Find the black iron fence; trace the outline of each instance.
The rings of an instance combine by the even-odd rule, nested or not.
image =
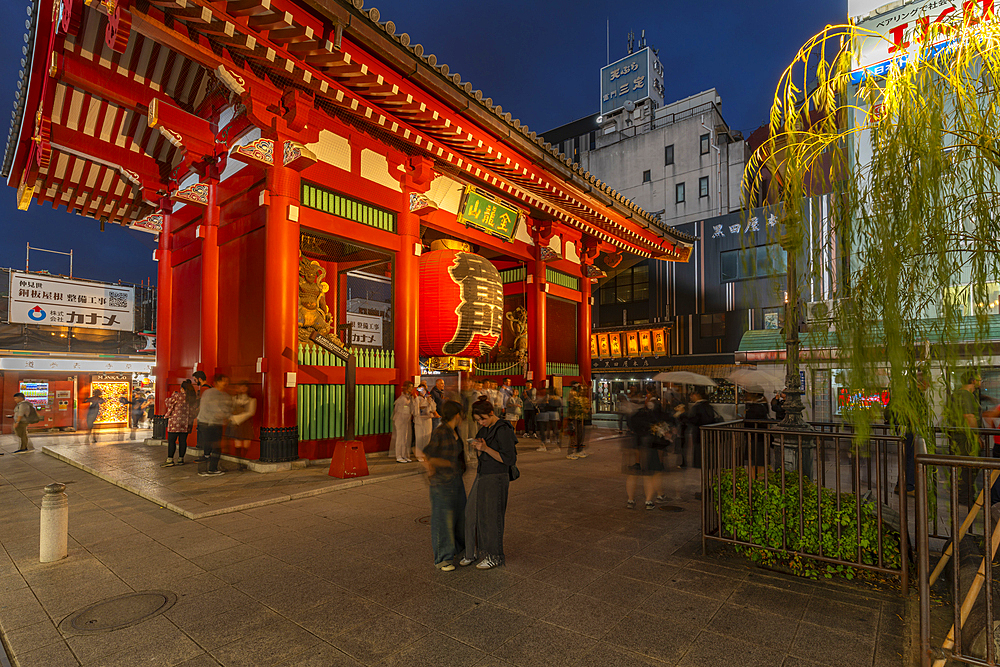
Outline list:
[[[922,667],[941,667],[946,664],[997,665],[1000,645],[995,605],[999,600],[994,579],[994,560],[1000,540],[1000,503],[1000,453],[991,441],[1000,434],[998,430],[974,429],[972,438],[980,442],[974,453],[993,453],[993,458],[933,453],[937,451],[960,451],[968,437],[958,432],[936,431],[936,442],[926,445],[927,453],[916,453],[916,544],[920,606],[920,663]]]
[[[703,549],[711,542],[729,543],[759,562],[782,566],[809,575],[844,573],[850,576],[855,568],[899,576],[905,591],[909,575],[909,549],[904,441],[884,426],[877,426],[863,438],[858,438],[849,424],[815,424],[812,431],[779,430],[774,422],[747,422],[739,420],[701,428]]]

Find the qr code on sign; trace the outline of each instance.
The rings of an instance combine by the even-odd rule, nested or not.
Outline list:
[[[128,308],[128,293],[110,291],[108,299],[109,307]]]

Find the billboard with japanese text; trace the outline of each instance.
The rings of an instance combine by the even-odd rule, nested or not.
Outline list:
[[[909,59],[916,58],[930,36],[934,41],[927,45],[928,55],[932,58],[952,44],[954,31],[932,31],[932,25],[940,23],[964,23],[974,24],[980,20],[994,20],[993,0],[919,0],[907,3],[858,23],[862,33],[854,47],[856,60],[852,68],[852,77],[855,82],[861,81],[866,74],[881,76],[887,74],[894,63],[902,67]]]
[[[351,346],[383,347],[383,319],[382,317],[349,312],[346,315],[346,321],[352,325],[352,335]]]
[[[601,114],[607,114],[623,107],[626,101],[638,102],[651,98],[659,105],[663,105],[662,67],[650,48],[646,47],[601,69]]]
[[[135,299],[134,289],[130,287],[75,280],[44,275],[14,272],[10,272],[9,310],[9,323],[133,331]]]

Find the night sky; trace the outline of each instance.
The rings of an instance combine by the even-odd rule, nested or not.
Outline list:
[[[615,3],[604,0],[510,0],[506,2],[380,0],[365,5],[378,7],[381,21],[393,20],[397,34],[406,32],[439,60],[538,133],[598,111],[599,73],[607,58],[606,25],[610,21],[610,60],[626,56],[628,30],[646,33],[647,44],[657,49],[665,69],[666,103],[715,87],[723,99],[722,113],[732,128],[748,133],[766,122],[777,79],[803,42],[826,25],[846,20],[847,0],[775,0],[760,2],[717,0],[713,2],[643,1]],[[137,282],[156,277],[156,263],[151,260],[156,237],[109,224],[102,234],[96,221],[35,204],[26,212],[17,211],[14,188],[0,186],[0,267],[24,268],[26,242],[54,250],[75,250],[74,275],[81,278]],[[6,26],[7,39],[0,41],[0,98],[12,109],[25,30],[27,0],[0,0],[0,25]],[[68,273],[68,258],[32,252],[31,268]],[[0,126],[9,126],[9,112]]]

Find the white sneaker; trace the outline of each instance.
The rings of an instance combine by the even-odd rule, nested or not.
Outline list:
[[[537,448],[536,447],[536,451],[543,452],[544,452],[548,451],[546,447],[544,445]]]
[[[437,569],[443,572],[448,572],[456,570],[455,565],[449,562],[445,562],[436,565]]]
[[[499,562],[488,556],[479,562],[476,566],[476,568],[481,570],[490,569],[500,564]]]
[[[565,458],[573,460],[577,460],[579,458],[578,455],[574,454],[570,454]]]
[[[460,562],[459,561],[459,565],[464,567],[472,564],[475,562],[475,558],[462,558]]]
[[[577,458],[585,458],[589,455],[582,451],[577,453]]]
[[[397,458],[396,461],[398,463],[407,463],[410,461],[407,459],[401,458]]]

